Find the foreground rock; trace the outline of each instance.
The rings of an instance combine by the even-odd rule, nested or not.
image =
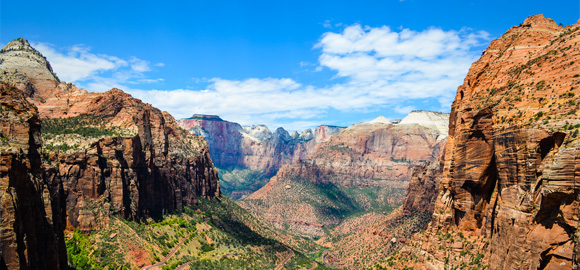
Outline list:
[[[59,206],[62,202],[61,192],[62,186],[59,182],[49,181],[43,177],[41,155],[40,122],[36,108],[24,98],[22,91],[5,84],[0,84],[0,234],[0,269],[68,269],[65,243],[64,242],[62,218]]]
[[[438,269],[465,265],[486,266],[490,269],[571,269],[580,267],[579,262],[578,228],[580,211],[580,146],[579,127],[580,67],[577,62],[580,56],[577,44],[580,40],[578,23],[564,28],[559,26],[552,20],[536,15],[527,19],[519,26],[513,27],[498,39],[492,42],[479,60],[472,65],[463,85],[459,87],[452,109],[444,170],[432,222],[424,235],[416,235],[412,246],[403,251],[397,262],[400,266],[414,264],[419,268]],[[416,259],[408,260],[412,253]]]

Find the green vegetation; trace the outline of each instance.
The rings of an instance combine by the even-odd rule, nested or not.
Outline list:
[[[220,181],[220,186],[222,193],[234,200],[240,199],[244,195],[249,194],[257,190],[267,184],[271,176],[266,174],[262,171],[245,168],[238,168],[228,169],[218,168],[218,174]]]
[[[51,134],[56,135],[77,134],[84,137],[88,137],[97,138],[105,136],[121,136],[123,135],[120,129],[116,127],[107,127],[106,125],[109,121],[108,117],[92,115],[82,115],[80,116],[65,118],[46,119],[42,121],[42,127],[41,131],[43,135]]]
[[[66,240],[68,261],[72,269],[129,269],[129,264],[123,261],[123,255],[115,252],[116,247],[106,241],[101,242],[98,246],[93,245],[94,239],[90,239],[89,236],[83,235],[78,230],[73,232],[71,237]]]
[[[143,222],[130,221],[112,216],[108,225],[100,230],[85,234],[76,231],[68,233],[66,242],[70,264],[73,269],[135,269],[135,258],[130,254],[139,250],[145,253],[146,265],[154,264],[167,256],[169,257],[162,269],[173,269],[187,263],[191,269],[272,269],[290,254],[288,247],[274,239],[279,232],[267,226],[238,206],[225,196],[220,200],[209,200],[201,199],[197,206],[187,207],[182,211],[166,215],[159,221],[149,219]],[[313,264],[312,260],[297,250],[285,265],[286,269],[310,268]]]
[[[404,158],[400,159],[397,159],[393,157],[390,157],[390,160],[394,162],[403,163],[411,164],[411,161],[408,160]]]

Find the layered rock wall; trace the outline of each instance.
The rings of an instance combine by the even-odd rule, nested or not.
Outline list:
[[[41,157],[40,122],[36,108],[26,100],[21,91],[5,84],[0,84],[0,261],[0,269],[68,269],[66,251],[63,233],[63,218],[59,206],[63,203],[62,186],[58,181],[44,178]]]
[[[445,151],[443,150],[440,157],[437,160],[429,161],[422,165],[414,167],[411,178],[410,178],[406,196],[403,205],[403,210],[408,211],[425,212],[430,214],[433,213],[435,204],[438,194],[439,185],[443,175],[444,161],[445,157],[444,155]]]
[[[445,144],[445,136],[436,128],[413,123],[405,124],[394,124],[380,116],[380,119],[354,125],[330,137],[326,142],[318,144],[308,158],[299,160],[291,165],[283,166],[268,184],[239,202],[241,206],[260,215],[280,228],[287,227],[291,230],[312,235],[324,235],[323,227],[340,223],[350,214],[359,213],[380,207],[392,207],[403,202],[407,185],[414,167],[436,159],[441,154],[441,149]],[[434,190],[435,182],[424,180],[424,186],[430,185]],[[421,199],[419,203],[435,199],[433,194],[430,198]]]
[[[21,87],[27,97],[37,108],[45,130],[42,135],[46,146],[43,151],[45,175],[49,182],[62,183],[64,200],[60,206],[68,228],[79,228],[86,231],[98,229],[101,222],[107,222],[108,215],[113,214],[134,220],[160,216],[166,212],[180,209],[184,206],[194,204],[199,197],[212,198],[221,196],[217,172],[210,158],[207,144],[202,138],[194,136],[179,127],[170,115],[138,100],[118,89],[113,89],[104,93],[91,93],[57,80],[45,59],[24,40],[11,41],[0,53],[0,78]]]
[[[411,176],[412,168],[425,162],[435,160],[439,155],[444,144],[441,140],[441,133],[436,129],[416,124],[397,124],[372,122],[353,125],[345,130],[330,137],[328,141],[317,145],[314,151],[308,159],[301,160],[293,165],[279,171],[278,177],[298,177],[307,178],[316,183],[327,183],[331,182],[343,186],[384,186],[386,182],[399,181],[406,185]]]
[[[432,223],[424,235],[417,235],[413,245],[414,251],[424,263],[421,267],[434,268],[452,267],[468,263],[486,265],[491,269],[570,269],[579,267],[578,229],[580,210],[580,152],[579,119],[580,73],[579,24],[560,28],[553,20],[537,15],[527,19],[519,26],[513,27],[498,39],[492,42],[479,60],[472,65],[463,85],[459,87],[452,108],[445,163]],[[478,251],[477,258],[464,255],[465,248]]]

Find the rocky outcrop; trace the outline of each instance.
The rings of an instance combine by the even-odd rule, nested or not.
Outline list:
[[[440,157],[434,161],[429,161],[422,165],[414,167],[411,178],[409,181],[407,192],[403,205],[403,210],[411,212],[423,212],[431,214],[434,210],[434,206],[437,198],[439,185],[443,174],[444,160],[444,155],[445,151],[442,151]]]
[[[68,113],[59,115],[53,111],[44,115],[51,118],[44,121],[48,124],[52,118],[60,118],[62,122],[72,125],[76,119],[95,118],[97,122],[106,122],[105,127],[117,132],[119,136],[88,136],[94,143],[66,152],[50,153],[49,160],[55,169],[49,171],[51,176],[62,180],[67,198],[67,223],[68,227],[90,230],[98,227],[100,221],[106,221],[107,214],[116,214],[126,218],[136,220],[148,217],[159,217],[165,212],[182,209],[183,206],[194,204],[199,196],[212,199],[220,194],[217,172],[212,163],[207,145],[201,138],[193,136],[178,126],[171,116],[116,89],[103,93],[92,93],[69,100]],[[57,99],[50,99],[38,106],[41,113],[47,108],[53,109],[61,100]],[[81,123],[79,129],[85,126]]]
[[[180,128],[170,115],[138,100],[118,89],[113,89],[104,93],[89,93],[72,85],[45,78],[39,83],[35,75],[50,65],[36,61],[22,69],[6,63],[29,63],[20,59],[34,58],[37,52],[21,40],[16,40],[22,44],[15,47],[10,42],[0,55],[3,61],[0,65],[0,80],[13,82],[18,86],[26,86],[23,90],[27,91],[30,82],[34,91],[25,93],[38,109],[40,117],[43,121],[43,134],[46,177],[52,182],[62,183],[66,203],[61,204],[65,211],[67,227],[88,230],[98,229],[100,222],[107,222],[107,218],[111,213],[128,219],[137,220],[149,217],[159,217],[165,212],[180,209],[184,206],[194,204],[198,197],[213,198],[220,196],[220,191],[217,173],[210,158],[208,147],[203,139],[192,135]],[[51,73],[50,69],[42,74]]]
[[[5,84],[0,84],[0,239],[0,269],[68,269],[66,252],[60,208],[62,202],[62,184],[44,178],[41,157],[40,122],[36,108],[26,100],[21,91]]]
[[[0,51],[1,77],[3,82],[14,85],[23,91],[26,96],[35,98],[41,100],[46,97],[42,90],[55,88],[60,82],[49,63],[44,56],[32,47],[30,45],[26,39],[19,38],[10,42]]]
[[[398,123],[402,125],[409,124],[415,124],[436,129],[440,132],[439,140],[445,139],[448,135],[449,114],[445,113],[436,112],[428,111],[420,110],[422,111],[413,111]]]
[[[202,115],[194,115],[189,118],[178,120],[179,125],[193,134],[204,137],[208,142],[212,158],[216,165],[221,168],[245,168],[262,171],[267,175],[273,175],[284,165],[292,164],[298,160],[306,158],[313,150],[316,143],[327,141],[331,135],[340,131],[345,128],[330,126],[320,126],[316,128],[314,133],[309,128],[300,134],[296,133],[291,135],[283,128],[279,128],[273,133],[265,125],[243,126],[236,123],[225,121],[218,116]]]
[[[578,135],[580,127],[578,98],[580,94],[579,37],[580,23],[562,28],[552,20],[537,15],[527,19],[519,26],[513,27],[501,37],[490,44],[479,60],[472,65],[463,84],[458,89],[452,108],[444,169],[432,222],[425,235],[417,235],[411,248],[403,252],[403,258],[411,253],[419,256],[420,267],[433,268],[451,267],[469,263],[473,265],[488,265],[489,269],[570,269],[579,267],[578,228],[580,212],[580,139]],[[466,253],[465,250],[478,250],[478,253]]]

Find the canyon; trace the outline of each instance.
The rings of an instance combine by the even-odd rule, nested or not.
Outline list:
[[[374,120],[353,125],[331,136],[327,142],[317,144],[314,150],[308,158],[300,160],[293,164],[282,167],[274,177],[262,188],[238,202],[241,206],[273,223],[276,227],[316,237],[326,235],[325,230],[337,225],[350,216],[371,211],[391,211],[403,202],[413,168],[438,157],[448,134],[444,131],[448,118],[448,114],[423,111],[416,111],[411,113],[401,121],[390,122],[381,116]]]
[[[279,128],[272,132],[265,125],[243,126],[216,116],[198,114],[177,121],[170,115],[116,88],[95,94],[59,80],[47,60],[24,39],[11,40],[0,52],[0,269],[142,268],[164,263],[164,268],[265,269],[410,269],[579,269],[580,179],[580,46],[580,22],[564,27],[539,14],[510,29],[491,43],[469,70],[462,85],[458,87],[450,114],[427,111],[412,111],[404,119],[391,121],[383,117],[346,127],[324,125],[298,133]]]
[[[314,132],[310,129],[306,129],[299,134],[295,132],[291,134],[281,127],[272,132],[265,125],[242,126],[237,123],[222,120],[219,116],[205,115],[193,115],[192,117],[178,120],[179,125],[194,135],[201,136],[208,142],[213,163],[220,169],[220,176],[223,192],[235,200],[250,194],[263,186],[271,176],[275,175],[281,167],[295,163],[307,157],[314,149],[317,144],[328,140],[331,135],[345,129],[337,126],[322,125],[315,128]]]

